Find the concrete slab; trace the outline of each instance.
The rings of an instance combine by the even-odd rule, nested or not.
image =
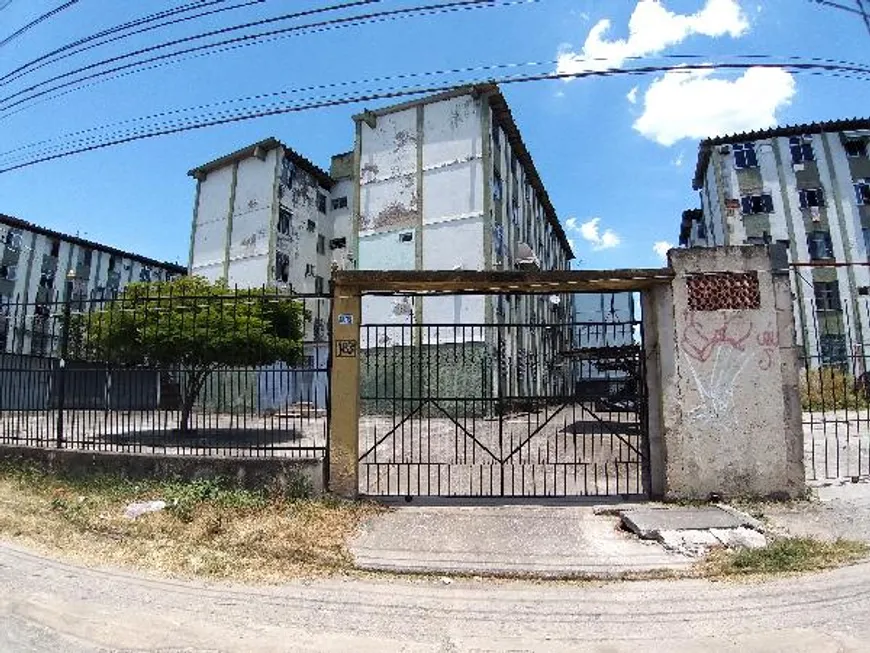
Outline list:
[[[753,525],[737,513],[723,510],[715,506],[703,507],[676,507],[665,509],[651,509],[629,510],[622,513],[622,523],[628,529],[644,539],[658,539],[660,533],[664,531],[695,530],[706,530],[716,528],[735,528]]]
[[[657,543],[641,541],[620,530],[618,517],[596,516],[591,506],[546,506],[512,505],[461,507],[448,506],[404,507],[374,517],[365,524],[350,546],[357,566],[369,570],[442,574],[457,573],[502,576],[531,576],[555,578],[580,577],[608,577],[657,570],[687,570],[694,561],[691,557],[666,551]]]

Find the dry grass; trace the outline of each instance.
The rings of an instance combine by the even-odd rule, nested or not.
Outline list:
[[[0,470],[0,537],[82,562],[133,567],[172,575],[195,576],[252,581],[277,581],[294,577],[317,576],[349,569],[352,563],[345,544],[363,519],[379,510],[375,505],[327,499],[288,498],[274,494],[236,489],[218,481],[134,483],[116,478],[96,478],[85,481],[60,478],[27,468],[2,466]],[[168,509],[132,520],[123,516],[124,508],[132,501],[162,499],[171,504]]]
[[[788,573],[817,571],[847,565],[867,557],[870,548],[866,543],[840,539],[832,541],[824,541],[811,538],[786,537],[774,540],[765,547],[754,549],[731,550],[721,549],[712,551],[700,567],[706,576],[726,576]]]

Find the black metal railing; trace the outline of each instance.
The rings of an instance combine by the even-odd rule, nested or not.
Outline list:
[[[0,301],[0,444],[85,450],[191,455],[264,456],[308,457],[325,455],[328,435],[329,389],[329,296],[325,294],[293,294],[272,289],[245,290],[233,289],[203,293],[190,288],[169,292],[150,284],[109,297],[87,298],[71,293],[42,293],[33,301],[19,297]]]
[[[863,277],[867,275],[867,266],[862,264],[808,264],[791,266],[795,304],[795,318],[800,367],[800,396],[804,437],[804,456],[807,478],[811,480],[870,477],[870,339],[870,309],[867,296],[861,290]]]
[[[406,298],[378,296],[364,298],[361,351],[360,488],[362,494],[404,496],[526,496],[641,495],[646,493],[646,400],[640,324],[632,313],[592,322],[577,320],[571,296],[551,301],[547,296],[493,295]]]

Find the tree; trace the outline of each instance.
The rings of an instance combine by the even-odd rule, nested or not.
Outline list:
[[[230,289],[224,281],[212,283],[201,277],[180,277],[171,281],[130,284],[122,293],[99,309],[77,316],[70,324],[70,349],[81,357],[119,366],[143,366],[176,369],[183,371],[181,414],[179,420],[179,432],[189,433],[192,409],[209,375],[219,368],[263,366],[281,361],[293,366],[301,357],[305,315],[303,304],[273,290]]]

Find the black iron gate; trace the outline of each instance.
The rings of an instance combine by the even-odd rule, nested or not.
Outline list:
[[[642,336],[631,293],[621,294],[618,310],[591,311],[598,319],[585,322],[578,304],[592,295],[445,295],[431,297],[365,296],[361,337],[360,494],[384,496],[565,496],[646,494],[646,395],[644,379]]]

